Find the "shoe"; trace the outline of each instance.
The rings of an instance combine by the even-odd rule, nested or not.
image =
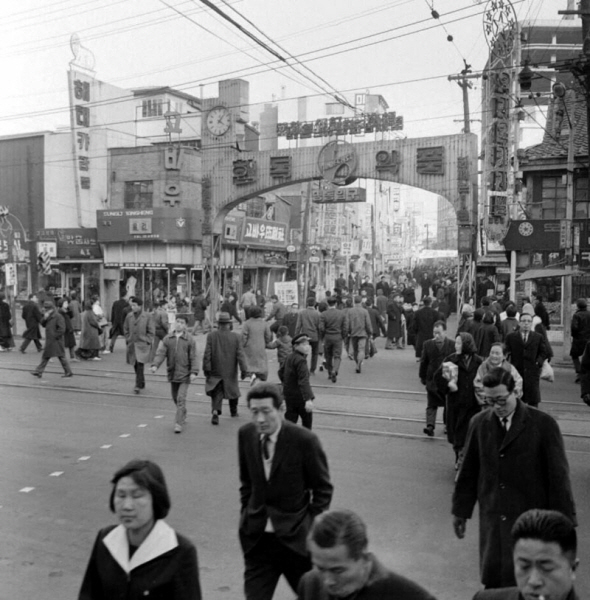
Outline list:
[[[577,375],[575,379],[575,383],[580,383],[581,380],[580,375]]]
[[[357,371],[355,372],[360,373],[361,373],[362,367],[362,361],[359,361],[357,364]]]
[[[42,378],[42,374],[39,373],[35,371],[32,371],[31,374],[36,377],[40,379]]]
[[[214,425],[218,425],[219,423],[219,417],[217,411],[213,411],[211,422]]]
[[[182,433],[182,426],[177,423],[176,423],[174,427],[174,432],[175,434],[179,434]]]
[[[331,377],[332,382],[335,383],[337,382],[337,374],[335,373],[333,373]]]
[[[310,371],[310,375],[316,376],[315,375],[315,371]]]
[[[322,365],[319,366],[319,371],[322,372],[324,371],[324,366]]]
[[[99,357],[95,357],[90,360],[99,361],[103,360]]]
[[[70,359],[72,363],[73,362],[80,362],[80,359],[75,357]]]
[[[23,354],[26,354],[26,351],[21,348],[19,348],[19,352]]]
[[[432,437],[434,436],[434,429],[433,427],[429,425],[423,429],[423,431],[427,436]]]
[[[133,390],[133,391],[135,394],[139,394],[140,393],[140,389],[139,387],[135,387]]]
[[[104,349],[103,354],[109,354],[113,352],[110,350],[105,350]]]
[[[239,415],[237,410],[234,410],[230,411],[231,418],[232,417],[238,417]]]
[[[69,373],[62,375],[62,378],[69,378],[73,377],[73,373]]]
[[[584,394],[582,397],[583,402],[587,405],[590,406],[590,394]]]

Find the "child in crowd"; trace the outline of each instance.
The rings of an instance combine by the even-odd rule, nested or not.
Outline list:
[[[288,332],[288,328],[285,326],[280,326],[277,331],[278,337],[272,342],[266,346],[269,349],[277,348],[277,357],[279,365],[279,369],[281,367],[292,350],[292,345],[291,343],[292,339]]]

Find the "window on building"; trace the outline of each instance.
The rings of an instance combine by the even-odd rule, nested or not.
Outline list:
[[[344,110],[345,108],[343,104],[339,103],[326,103],[326,115],[340,115],[344,114]]]
[[[246,202],[246,216],[254,218],[263,218],[266,210],[265,200],[261,197],[257,197],[259,198],[254,198]]]
[[[531,219],[561,219],[566,217],[566,203],[567,189],[566,185],[562,180],[561,176],[556,177],[546,177],[542,178],[541,200],[530,204]]]
[[[142,101],[142,117],[144,118],[162,116],[164,111],[163,110],[163,103],[162,99],[153,99],[146,99]]]
[[[574,183],[574,218],[582,218],[586,219],[590,217],[590,202],[588,186],[588,178],[577,178]]]
[[[125,182],[124,203],[125,209],[151,209],[153,206],[153,180],[146,180],[144,181],[131,181]]]

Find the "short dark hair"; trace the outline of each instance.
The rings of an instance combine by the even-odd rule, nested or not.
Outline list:
[[[129,302],[132,303],[132,302],[138,305],[139,306],[143,306],[143,300],[140,298],[136,296],[132,296],[129,298]]]
[[[306,304],[309,308],[311,305],[311,307],[315,306],[316,301],[315,298],[311,297],[308,297],[306,301]]]
[[[505,385],[508,391],[511,392],[515,389],[515,380],[510,372],[501,367],[497,367],[488,372],[484,377],[482,383],[484,387],[493,388],[501,385]]]
[[[59,298],[56,300],[56,304],[57,308],[62,308],[63,305],[66,300],[67,302],[67,298]],[[2,298],[2,294],[0,292],[0,299]]]
[[[587,307],[587,300],[584,298],[579,298],[576,303],[577,307],[580,309],[588,308]]]
[[[507,317],[508,317],[512,318],[516,316],[517,311],[516,306],[515,304],[511,303],[505,309]]]
[[[486,311],[484,314],[483,319],[483,323],[488,324],[493,324],[495,319],[494,315],[495,314],[490,311]]]
[[[527,312],[521,312],[520,316],[519,317],[519,321],[520,321],[526,316],[530,317],[532,321],[533,316]]]
[[[283,405],[283,397],[280,388],[275,384],[263,382],[265,383],[260,383],[249,389],[246,396],[247,405],[249,406],[252,399],[259,399],[272,398],[274,407],[278,409]]]
[[[490,306],[491,304],[491,302],[490,297],[486,296],[487,297],[483,297],[481,303],[482,307],[485,306]]]
[[[83,304],[83,309],[86,310],[92,310],[92,307],[93,305],[91,300],[85,300]]]
[[[357,514],[349,510],[333,510],[316,515],[307,538],[321,548],[332,548],[339,545],[343,545],[347,548],[350,559],[359,560],[367,550],[368,542],[366,525]]]
[[[563,553],[570,553],[572,559],[575,559],[577,551],[577,536],[574,524],[571,520],[560,512],[552,510],[531,509],[521,514],[513,525],[511,532],[511,539],[513,548],[519,540],[524,539],[540,540],[546,543],[557,543],[560,547]]]
[[[444,320],[437,320],[433,325],[433,329],[436,327],[442,327],[445,331],[447,330],[447,326]]]
[[[260,318],[262,315],[262,309],[258,306],[252,306],[251,308],[250,306],[249,314],[250,318]]]
[[[170,510],[171,503],[164,475],[161,468],[155,463],[148,460],[134,459],[121,468],[115,473],[111,482],[113,485],[109,501],[109,507],[112,512],[115,512],[114,501],[116,488],[118,481],[124,477],[129,477],[140,487],[145,489],[151,494],[152,498],[154,517],[156,520],[165,518]]]
[[[35,293],[31,293],[28,295],[28,299],[30,300],[37,295]]]
[[[287,334],[289,330],[288,329],[286,326],[279,326],[278,331],[277,329],[278,336],[282,337],[283,336]]]
[[[278,296],[275,294],[274,294],[270,296],[270,299],[273,300],[273,299],[278,300]]]
[[[361,296],[358,296],[358,295],[354,297],[354,302],[355,304],[359,304],[363,301],[362,300]]]
[[[175,320],[182,320],[186,323],[188,323],[188,315],[181,313],[177,313],[175,316]]]
[[[432,303],[432,299],[430,296],[426,296],[422,299],[424,306],[430,306]]]
[[[327,303],[329,306],[333,306],[336,305],[337,301],[338,300],[334,297],[330,296],[331,297],[327,298]]]
[[[496,346],[499,346],[502,350],[503,354],[507,353],[506,352],[506,347],[503,342],[498,341],[491,343],[490,349]]]

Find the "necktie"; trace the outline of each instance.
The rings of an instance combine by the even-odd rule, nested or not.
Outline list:
[[[523,335],[523,340],[525,344],[526,344],[528,336],[527,332],[526,334],[525,332]]]
[[[502,425],[505,432],[508,432],[508,419],[509,418],[505,417],[501,419]]]
[[[261,439],[261,448],[262,454],[265,460],[269,460],[270,458],[270,450],[269,452],[270,439],[268,435],[263,435]]]

